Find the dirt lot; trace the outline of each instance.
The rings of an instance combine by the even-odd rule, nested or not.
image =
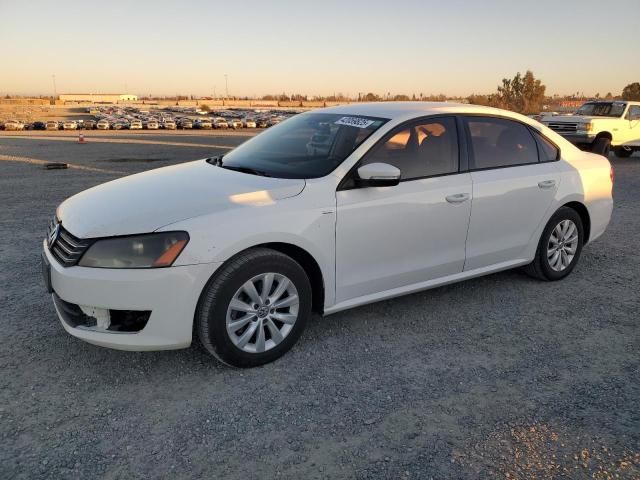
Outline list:
[[[221,153],[245,140],[245,135],[108,135],[109,143],[90,136],[85,146],[64,138],[0,136],[1,265],[0,274],[0,478],[285,478],[437,478],[640,478],[640,338],[638,324],[640,305],[640,156],[613,161],[616,170],[615,211],[608,233],[585,248],[579,266],[566,281],[545,284],[511,271],[315,319],[294,350],[272,365],[244,371],[222,367],[198,348],[158,353],[119,352],[91,346],[65,334],[39,276],[39,252],[46,225],[59,202],[76,192],[126,174]],[[38,161],[66,161],[79,168],[53,171],[44,170]]]

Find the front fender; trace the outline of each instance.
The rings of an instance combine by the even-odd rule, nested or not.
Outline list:
[[[235,255],[250,248],[270,243],[283,243],[292,245],[304,250],[314,258],[321,270],[325,287],[325,304],[333,304],[335,292],[335,264],[335,209],[305,208],[303,203],[292,198],[277,202],[279,206],[250,207],[193,218],[165,226],[160,230],[183,230],[189,233],[190,241],[175,263],[175,266],[194,264],[224,262]]]

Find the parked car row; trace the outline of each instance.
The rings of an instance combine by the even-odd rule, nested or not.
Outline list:
[[[73,121],[75,120],[57,121],[52,120],[44,121],[25,122],[17,120],[10,120],[3,123],[0,121],[0,130],[11,131],[34,130],[48,130],[46,131],[64,130],[94,129],[96,124],[95,120],[85,120]]]
[[[57,121],[53,120],[30,122],[24,122],[17,120],[9,120],[4,123],[0,122],[0,129],[11,131],[28,130],[124,130],[195,129],[242,129],[265,128],[275,125],[299,112],[295,111],[251,110],[247,109],[229,110],[220,110],[209,112],[190,107],[171,107],[155,110],[147,110],[142,108],[110,106],[95,106],[87,108],[87,113],[92,115],[95,119]]]
[[[34,130],[74,130],[90,126],[92,121],[76,122],[78,121],[66,121],[62,122],[49,120],[49,121],[24,122],[19,120],[10,120],[3,123],[0,121],[0,130],[11,131]]]
[[[87,112],[92,114],[100,121],[107,120],[110,129],[128,128],[133,129],[231,129],[254,128],[268,128],[299,112],[296,111],[287,111],[223,110],[209,112],[193,107],[167,107],[162,109],[150,110],[132,107],[101,106],[88,108]],[[101,126],[96,128],[107,129],[105,122]]]

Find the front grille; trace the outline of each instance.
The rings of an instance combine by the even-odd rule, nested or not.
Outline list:
[[[550,122],[546,124],[549,128],[559,133],[575,133],[577,129],[577,123],[554,122]]]
[[[50,224],[47,236],[50,251],[53,255],[64,267],[68,267],[76,265],[82,256],[91,244],[93,240],[81,239],[74,236],[64,228],[61,224],[54,220]],[[57,234],[55,231],[56,227],[58,230]]]

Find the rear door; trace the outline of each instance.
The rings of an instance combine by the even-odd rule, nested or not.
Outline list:
[[[556,147],[523,124],[509,119],[479,116],[466,116],[465,120],[468,142],[470,146],[470,168],[473,185],[473,202],[467,242],[465,272],[516,260],[524,260],[525,251],[538,227],[543,220],[553,200],[560,181],[557,159],[559,153]]]

